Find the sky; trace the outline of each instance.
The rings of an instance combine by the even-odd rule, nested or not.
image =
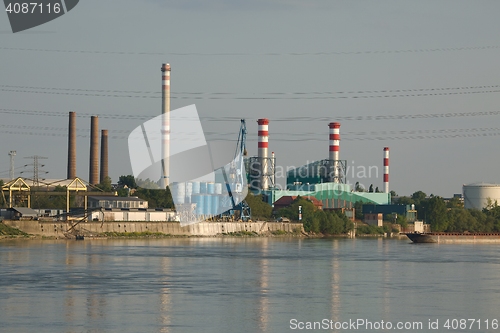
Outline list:
[[[245,0],[198,0],[146,1],[82,0],[73,10],[55,20],[23,32],[12,33],[6,13],[0,16],[0,177],[8,177],[10,165],[9,151],[16,150],[16,175],[33,177],[30,155],[47,156],[39,178],[66,179],[68,111],[77,112],[77,176],[88,180],[90,115],[99,115],[99,128],[110,131],[110,176],[115,183],[119,176],[132,173],[126,137],[137,126],[161,113],[161,63],[171,63],[172,110],[195,103],[208,141],[237,141],[240,119],[246,119],[248,132],[247,147],[250,155],[257,155],[257,118],[269,118],[269,150],[275,152],[278,166],[284,169],[328,157],[328,122],[341,122],[340,156],[351,167],[347,181],[382,188],[383,148],[390,147],[390,189],[401,195],[409,195],[416,191],[448,197],[461,192],[463,184],[478,182],[499,183],[500,89],[500,22],[497,17],[500,7],[499,1],[423,0],[419,1]],[[370,175],[358,172],[371,166],[379,168]]]

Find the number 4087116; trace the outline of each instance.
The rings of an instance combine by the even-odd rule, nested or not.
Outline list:
[[[53,13],[57,14],[61,12],[61,7],[60,3],[32,3],[34,2],[28,3],[13,3],[11,2],[7,4],[6,10],[9,14],[13,13],[18,14],[20,13],[25,14],[46,13],[50,14]]]
[[[479,319],[447,319],[443,326],[444,328],[449,329],[455,330],[459,329],[463,330],[486,329],[492,329],[497,330],[499,327],[499,323],[498,319],[491,319],[493,320],[487,319],[483,320]]]

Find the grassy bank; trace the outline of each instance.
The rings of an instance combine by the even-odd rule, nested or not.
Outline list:
[[[29,236],[28,234],[18,229],[8,226],[3,223],[0,222],[0,236]]]

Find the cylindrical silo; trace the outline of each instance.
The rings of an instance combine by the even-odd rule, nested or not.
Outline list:
[[[192,193],[195,194],[200,194],[200,182],[192,182]]]
[[[489,203],[494,204],[495,202],[500,203],[500,184],[475,183],[473,184],[463,185],[464,207],[468,209],[478,209],[480,210],[486,207]]]

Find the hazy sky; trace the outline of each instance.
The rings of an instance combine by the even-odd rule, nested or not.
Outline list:
[[[23,157],[35,155],[45,156],[46,178],[66,178],[68,110],[78,114],[77,175],[88,180],[90,115],[100,115],[100,129],[110,130],[110,175],[115,183],[120,175],[131,173],[127,144],[128,133],[143,122],[161,113],[161,64],[168,61],[172,67],[172,109],[196,103],[208,140],[237,140],[240,117],[247,120],[249,154],[257,155],[257,118],[270,118],[270,150],[275,152],[279,166],[299,166],[307,162],[328,158],[328,122],[341,121],[341,156],[353,168],[379,166],[379,174],[358,180],[349,173],[348,181],[382,187],[383,146],[390,146],[390,188],[403,196],[418,190],[444,196],[460,193],[462,184],[474,182],[499,182],[500,88],[499,1],[421,0],[417,1],[247,0],[105,1],[81,0],[77,7],[60,18],[25,32],[12,34],[6,13],[0,14],[0,177],[8,177],[10,150],[16,150],[16,176],[24,169],[29,177],[33,173],[22,165],[33,162]]]

